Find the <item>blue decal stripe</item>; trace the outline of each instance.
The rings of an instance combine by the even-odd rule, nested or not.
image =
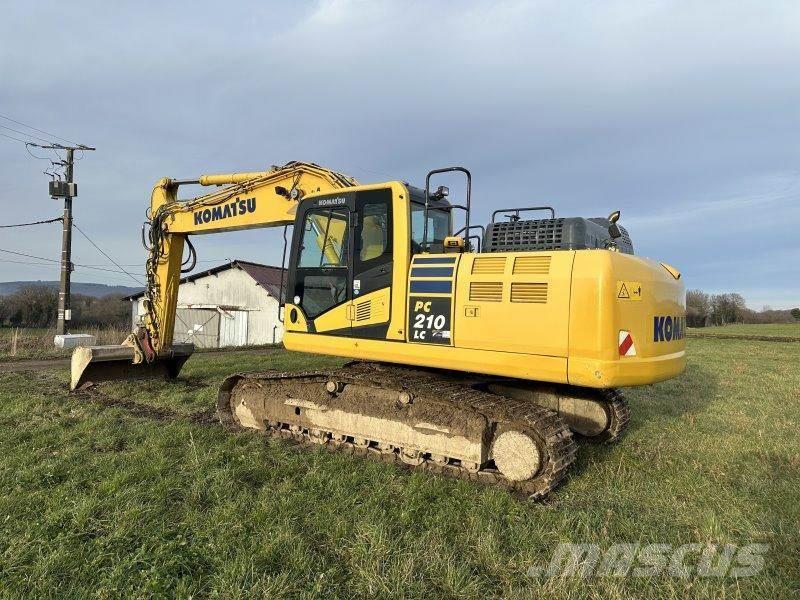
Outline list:
[[[410,285],[410,293],[435,293],[450,294],[452,291],[452,281],[432,281],[418,280],[416,281],[412,281]]]
[[[411,277],[452,277],[454,271],[453,267],[424,267],[420,268],[411,268]]]
[[[413,260],[414,265],[437,264],[452,264],[456,262],[456,257],[415,257]]]

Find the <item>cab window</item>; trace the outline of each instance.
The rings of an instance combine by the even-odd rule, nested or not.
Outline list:
[[[304,226],[302,242],[298,267],[302,268],[317,267],[347,267],[348,215],[346,208],[326,209],[308,212]]]
[[[365,262],[381,257],[387,252],[389,245],[389,205],[383,201],[376,203],[365,203],[362,208],[363,213],[359,257],[360,261]]]
[[[450,233],[450,211],[432,208],[429,207],[428,214],[428,242],[434,251],[437,245],[443,247],[444,240]],[[421,253],[424,247],[423,241],[424,231],[424,205],[416,202],[411,202],[411,222],[412,254]]]
[[[348,220],[349,216],[347,208],[318,209],[306,212],[296,273],[296,280],[294,294],[300,297],[300,305],[307,317],[312,319],[347,300],[348,278],[348,245],[349,233]]]

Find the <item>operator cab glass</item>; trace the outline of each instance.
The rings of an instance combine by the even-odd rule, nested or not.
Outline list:
[[[348,238],[347,232],[348,216],[347,209],[321,209],[316,211],[310,211],[306,216],[298,266],[307,268],[314,267],[339,267],[346,266],[346,262]]]
[[[348,279],[349,212],[346,206],[339,208],[321,208],[308,211],[303,226],[297,268],[303,273],[302,282],[302,299],[301,306],[308,317],[313,318],[347,299]]]
[[[444,239],[452,234],[451,210],[447,201],[431,200],[428,210],[428,252],[444,252]],[[424,194],[423,190],[410,189],[411,195],[410,209],[411,225],[411,255],[423,252],[425,247],[424,240]]]

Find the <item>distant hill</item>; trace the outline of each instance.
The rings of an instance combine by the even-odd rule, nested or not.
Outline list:
[[[101,297],[113,294],[127,296],[140,292],[143,288],[118,285],[109,285],[97,283],[93,283],[71,282],[71,293],[94,297]],[[57,290],[59,286],[59,282],[55,281],[14,281],[10,282],[0,282],[0,296],[12,294],[19,290],[20,288],[31,285],[46,286]]]

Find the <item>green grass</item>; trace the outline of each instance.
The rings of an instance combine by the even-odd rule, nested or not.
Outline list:
[[[231,434],[191,417],[214,406],[216,385],[228,374],[246,370],[315,368],[338,365],[339,360],[273,351],[263,354],[206,354],[193,357],[177,383],[120,383],[101,387],[105,395],[164,408],[150,417],[66,394],[67,371],[0,375],[3,409],[0,420],[0,593],[5,597],[211,596],[216,597],[468,597],[504,596],[557,598],[788,597],[800,593],[800,433],[800,344],[738,340],[689,339],[689,366],[678,380],[628,391],[634,411],[631,429],[621,444],[611,447],[582,446],[571,477],[542,504],[524,503],[500,490],[397,469],[389,465],[266,439],[254,433]],[[534,579],[525,574],[530,565],[546,566],[558,542],[615,543],[769,543],[765,570],[757,577],[737,579],[659,578]]]
[[[68,358],[73,350],[62,350],[54,346],[55,328],[0,327],[0,363],[24,360],[38,360]],[[87,333],[95,336],[98,345],[113,344],[121,343],[129,333],[127,329],[111,326],[87,326],[74,329],[71,333]],[[16,347],[13,345],[16,334]]]
[[[700,328],[690,328],[688,332],[709,335],[721,335],[770,336],[800,338],[800,322],[796,323],[782,324],[735,324],[724,326],[719,326]]]
[[[60,349],[54,346],[55,328],[23,328],[1,327],[0,332],[0,363],[6,363],[31,360],[69,359],[72,353],[72,349]],[[73,330],[73,333],[87,333],[95,336],[97,345],[109,345],[120,344],[131,332],[126,329],[112,326],[104,327],[89,326]],[[262,346],[245,346],[235,349],[231,348],[217,349],[197,349],[196,352],[225,352],[246,349],[271,348],[271,344]],[[17,336],[16,351],[13,342],[16,331]]]

